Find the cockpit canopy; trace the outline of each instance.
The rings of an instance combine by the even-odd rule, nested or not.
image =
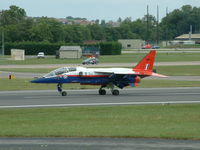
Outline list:
[[[59,75],[70,72],[73,72],[77,70],[76,68],[71,68],[73,67],[67,68],[69,67],[62,67],[64,68],[59,68],[55,70],[52,71],[44,76],[45,77],[49,77]]]

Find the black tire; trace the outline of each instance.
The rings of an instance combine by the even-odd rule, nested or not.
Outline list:
[[[100,90],[99,91],[99,95],[106,95],[106,90],[102,89]]]
[[[61,94],[62,96],[66,96],[67,94],[66,90],[65,92],[64,90]]]
[[[113,95],[118,96],[119,94],[119,90],[113,90],[112,93]]]

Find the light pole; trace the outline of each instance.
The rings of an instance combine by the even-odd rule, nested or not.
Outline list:
[[[156,28],[157,32],[156,37],[157,35],[157,39],[156,42],[158,46],[159,44],[159,6],[157,4],[157,19]]]
[[[2,55],[4,56],[5,47],[4,44],[4,31],[2,31]]]
[[[1,47],[2,51],[1,53],[4,57],[5,51],[5,47],[4,34],[4,29],[2,21],[2,15],[3,11],[0,11],[0,28],[2,25],[2,45]]]
[[[146,44],[148,44],[149,40],[149,6],[147,4],[147,16],[146,20],[147,18],[146,23],[147,27],[146,28]]]

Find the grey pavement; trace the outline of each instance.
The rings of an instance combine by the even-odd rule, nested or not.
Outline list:
[[[0,91],[0,108],[19,108],[42,107],[65,107],[88,106],[94,106],[117,105],[122,105],[155,104],[166,104],[189,103],[200,103],[200,87],[191,88],[186,88],[129,88],[120,90],[120,96],[113,96],[110,90],[107,90],[107,95],[98,95],[98,89],[78,90],[67,90],[68,96],[61,96],[56,90],[52,90],[20,91]]]
[[[44,64],[40,65],[42,64],[26,65],[1,65],[0,63],[0,69],[3,68],[7,68],[5,69],[10,68],[51,68],[68,67],[66,66],[71,67],[75,67],[79,66],[86,67],[132,67],[136,66],[138,62],[134,63],[100,63],[96,65],[90,65],[74,64]],[[177,66],[181,65],[179,66],[186,65],[200,65],[200,61],[180,61],[178,62],[155,62],[155,66]]]
[[[82,138],[75,137],[67,138],[55,138],[51,137],[53,138],[0,138],[0,150],[200,150],[200,141],[190,140],[176,140],[158,139],[154,139],[132,138],[96,138],[98,137]]]
[[[121,105],[130,105],[151,104],[166,105],[181,103],[200,103],[200,87],[198,88],[137,88],[121,90],[119,96],[113,96],[109,91],[107,95],[98,95],[98,89],[88,90],[69,90],[67,97],[60,96],[57,91],[47,90],[23,91],[0,91],[0,109],[10,108],[8,109],[16,108],[47,107],[63,107],[90,106]],[[2,137],[0,140],[0,150],[56,150],[54,149],[65,150],[67,149],[72,150],[121,150],[190,150],[200,150],[200,140],[180,140],[158,139],[132,138],[128,138],[96,137],[74,137],[58,138],[54,137],[44,138],[32,138]]]

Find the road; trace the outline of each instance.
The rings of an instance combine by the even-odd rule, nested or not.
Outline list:
[[[134,63],[130,62],[131,63],[100,63],[96,65],[90,65],[74,64],[44,64],[40,65],[42,64],[26,65],[11,65],[13,64],[5,65],[1,65],[0,63],[0,69],[3,68],[7,69],[8,68],[51,68],[68,67],[66,66],[71,67],[75,67],[79,66],[86,67],[131,67],[129,68],[136,66],[138,62]],[[155,61],[154,66],[174,66],[191,65],[200,65],[200,61],[180,61],[176,62],[156,62]]]
[[[199,141],[187,140],[171,140],[159,139],[127,138],[0,138],[0,150],[54,150],[106,150],[199,150],[200,148],[200,143]]]
[[[109,90],[107,90],[107,95],[98,95],[98,89],[88,90],[68,90],[68,95],[65,97],[61,96],[56,90],[54,91],[51,90],[47,91],[42,90],[38,91],[14,91],[0,92],[0,108],[12,108],[35,107],[47,107],[80,106],[88,106],[115,105],[119,105],[142,104],[158,104],[181,103],[200,103],[200,86],[195,88],[132,88],[120,90],[120,96],[113,96]]]

